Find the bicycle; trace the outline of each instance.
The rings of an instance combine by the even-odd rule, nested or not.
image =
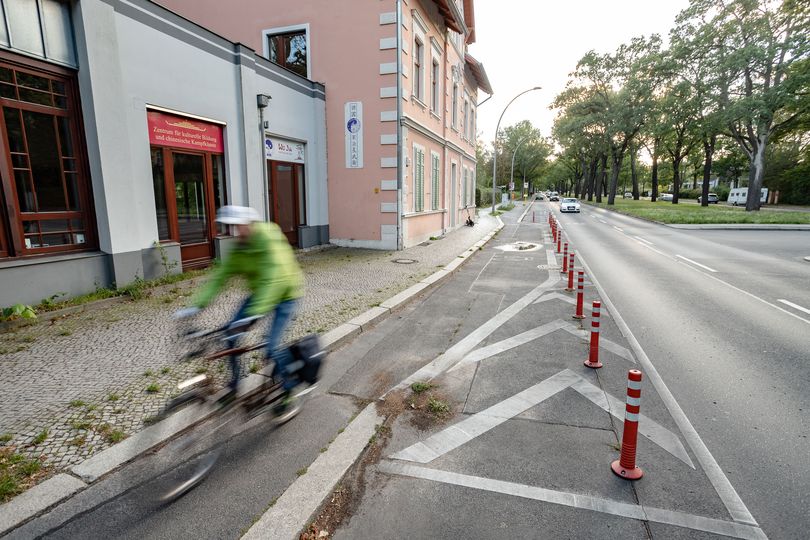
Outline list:
[[[191,407],[198,409],[190,413],[190,417],[199,421],[164,447],[181,465],[193,460],[191,470],[177,474],[172,486],[157,499],[167,504],[182,496],[201,483],[213,469],[222,452],[222,444],[234,435],[233,426],[242,424],[270,411],[275,412],[273,423],[277,426],[288,422],[300,412],[301,404],[298,400],[281,411],[281,400],[288,397],[280,381],[275,379],[272,374],[259,371],[258,375],[266,379],[260,383],[244,389],[226,404],[221,401],[222,393],[207,374],[199,374],[178,384],[181,393],[167,404],[156,419],[164,419]],[[182,362],[201,357],[206,362],[265,348],[266,342],[241,347],[225,348],[211,353],[207,352],[217,340],[226,341],[240,339],[261,317],[250,317],[210,331],[199,332],[187,331],[184,338],[195,346],[180,357]],[[309,383],[308,387],[292,396],[301,397],[315,390],[321,365],[326,355],[315,335],[308,335],[288,345],[294,361],[286,369],[286,377],[294,377],[300,382]]]

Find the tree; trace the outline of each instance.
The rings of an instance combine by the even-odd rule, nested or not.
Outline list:
[[[807,66],[810,43],[807,39],[807,30],[810,25],[810,8],[804,0],[692,0],[690,7],[679,16],[680,21],[691,20],[707,28],[706,32],[715,33],[724,53],[718,55],[717,69],[729,74],[729,87],[720,98],[727,135],[737,143],[749,160],[749,185],[746,211],[759,210],[760,190],[764,180],[766,151],[770,140],[776,139],[802,121],[810,109],[810,71]]]

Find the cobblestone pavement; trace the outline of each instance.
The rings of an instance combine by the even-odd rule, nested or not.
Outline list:
[[[11,435],[9,442],[19,452],[42,459],[52,472],[77,464],[93,454],[140,430],[171,396],[177,382],[195,373],[208,372],[223,380],[227,375],[224,364],[178,363],[179,342],[170,315],[188,302],[189,289],[180,284],[136,301],[127,301],[7,331],[0,335],[0,435]],[[291,339],[313,332],[324,333],[412,285],[448,263],[496,227],[498,221],[484,212],[474,228],[462,227],[440,239],[397,252],[344,248],[330,248],[297,255],[306,275],[307,293],[286,338]],[[200,317],[202,325],[209,329],[230,319],[245,295],[236,285],[222,294]],[[243,359],[243,372],[261,365],[259,353]],[[413,263],[397,263],[396,259],[411,259]]]

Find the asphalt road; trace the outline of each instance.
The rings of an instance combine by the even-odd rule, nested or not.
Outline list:
[[[610,297],[746,505],[770,538],[806,538],[810,520],[806,510],[810,497],[810,421],[806,420],[810,405],[810,338],[810,288],[810,263],[803,260],[810,245],[810,231],[679,230],[583,205],[582,214],[557,214],[565,232]]]

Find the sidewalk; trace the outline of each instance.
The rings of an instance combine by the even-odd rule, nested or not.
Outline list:
[[[177,364],[174,327],[168,316],[187,302],[190,292],[180,284],[166,292],[137,301],[124,302],[15,329],[0,335],[0,431],[6,448],[13,447],[19,453],[41,459],[49,476],[78,463],[142,429],[171,396],[178,381],[210,368],[221,381],[226,375],[223,365],[204,366],[198,363]],[[398,252],[339,248],[303,253],[297,256],[306,275],[307,294],[286,338],[293,339],[314,332],[322,334],[377,305],[448,264],[497,227],[498,221],[483,211],[475,228],[462,227],[442,238]],[[208,327],[224,322],[235,312],[244,295],[236,288],[224,292],[215,305],[205,311],[202,322]],[[245,372],[260,366],[257,354],[242,361]],[[260,330],[256,330],[255,339],[260,339]]]

